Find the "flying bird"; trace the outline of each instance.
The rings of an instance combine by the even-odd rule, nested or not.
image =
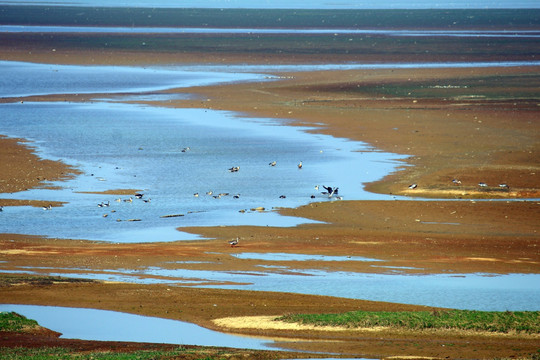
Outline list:
[[[327,190],[328,197],[332,197],[335,193],[337,196],[338,192],[338,187],[333,188],[329,186],[328,187],[323,185],[323,188]]]

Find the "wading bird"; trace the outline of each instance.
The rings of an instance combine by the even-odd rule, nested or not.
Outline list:
[[[237,246],[239,242],[239,238],[237,237],[236,239],[229,241],[229,245],[232,247],[233,247]]]

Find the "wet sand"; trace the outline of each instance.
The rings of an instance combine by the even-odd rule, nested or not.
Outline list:
[[[281,252],[369,257],[386,260],[385,265],[416,268],[408,271],[427,273],[457,272],[462,273],[539,273],[540,261],[538,226],[540,207],[537,201],[514,201],[525,198],[537,198],[540,190],[539,168],[538,98],[531,89],[524,97],[511,92],[504,82],[514,76],[538,79],[539,67],[502,68],[368,70],[283,73],[281,81],[215,86],[182,90],[202,96],[202,100],[179,100],[165,106],[206,108],[231,110],[258,116],[293,119],[295,124],[317,126],[316,131],[365,142],[383,150],[411,156],[402,170],[366,187],[372,191],[409,196],[447,198],[500,198],[512,201],[346,201],[312,204],[296,209],[281,209],[283,214],[305,217],[327,222],[290,228],[246,227],[187,228],[180,230],[203,235],[214,240],[126,245],[62,240],[10,234],[0,234],[0,253],[6,270],[22,266],[88,268],[97,271],[112,268],[134,269],[183,259],[202,263],[181,265],[188,269],[229,270],[254,270],[257,261],[238,261],[229,254],[239,252]],[[226,322],[213,322],[221,317],[272,316],[290,312],[338,312],[358,309],[379,310],[418,310],[415,306],[303,295],[127,284],[91,283],[3,286],[0,295],[0,302],[101,308],[189,321],[211,328],[239,333],[308,339],[287,344],[290,348],[377,357],[400,355],[460,358],[525,356],[537,350],[538,339],[519,335],[497,336],[481,334],[383,331],[338,331],[229,328]],[[8,162],[1,161],[3,193],[41,185],[41,179],[58,179],[76,170],[57,162],[43,162],[23,145],[15,145],[13,140],[0,138],[1,154],[11,154]],[[454,85],[469,81],[488,82],[494,78],[502,79],[487,98],[453,96],[407,96],[423,86]],[[51,62],[85,63],[90,59],[85,51],[27,52],[15,48],[3,59]],[[196,59],[197,54],[183,55],[154,54],[137,57],[139,63],[187,61]],[[107,64],[121,64],[135,61],[120,53],[92,53],[92,61]],[[345,262],[324,267],[334,271],[384,272],[384,269]],[[377,85],[409,90],[402,96],[391,96]],[[74,98],[64,95],[23,100],[70,100]],[[38,175],[20,166],[27,163],[40,164]],[[299,268],[316,268],[316,262],[298,262]],[[226,241],[238,237],[241,245],[231,249]],[[229,54],[225,61],[239,60],[241,56]],[[14,204],[0,198],[0,205],[9,206]],[[486,182],[489,187],[479,188],[478,182]],[[419,184],[415,190],[408,189],[411,183]],[[460,179],[461,185],[454,185],[452,179]],[[91,96],[77,96],[79,102]],[[498,187],[500,183],[507,183],[509,188]],[[213,253],[222,254],[217,262]],[[255,61],[270,61],[262,56]]]

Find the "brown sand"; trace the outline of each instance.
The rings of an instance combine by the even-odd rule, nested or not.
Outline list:
[[[201,100],[178,101],[164,106],[195,107],[232,110],[259,116],[295,119],[294,124],[318,126],[317,131],[366,142],[380,149],[411,156],[407,161],[410,166],[367,187],[372,191],[407,195],[458,198],[492,197],[513,198],[538,197],[539,186],[538,98],[483,99],[393,98],[370,91],[350,90],[383,83],[404,86],[409,80],[453,84],[472,78],[517,74],[538,77],[540,68],[517,68],[345,71],[287,74],[279,81],[196,88],[188,91],[201,95]],[[282,252],[358,256],[385,260],[384,266],[411,267],[410,272],[431,273],[447,272],[538,273],[540,260],[538,226],[540,207],[536,201],[515,202],[443,201],[347,201],[313,204],[296,209],[281,209],[282,214],[318,219],[327,223],[289,228],[248,227],[182,228],[215,240],[124,245],[49,239],[20,235],[4,234],[0,236],[0,253],[3,269],[10,270],[21,266],[102,269],[137,269],[140,265],[229,271],[258,269],[259,261],[242,260],[230,255],[239,252]],[[338,331],[229,328],[222,322],[217,325],[214,320],[231,317],[276,315],[291,312],[339,312],[357,309],[390,310],[414,310],[420,307],[345,299],[286,294],[170,287],[159,285],[91,284],[18,285],[1,288],[0,303],[28,303],[101,308],[191,321],[208,327],[243,333],[305,340],[286,344],[291,348],[380,357],[392,355],[467,358],[524,356],[537,350],[539,340],[522,336],[494,336],[446,333],[382,331]],[[1,184],[4,193],[40,185],[40,179],[57,179],[74,170],[59,162],[42,162],[35,154],[10,139],[1,138],[0,155],[12,154],[8,161],[0,162],[5,179]],[[327,271],[387,272],[373,263],[338,262],[324,265]],[[67,58],[73,63],[85,63],[88,54],[57,51],[52,57],[27,58],[43,62]],[[124,62],[122,55],[92,54],[99,63]],[[321,265],[314,262],[295,262],[293,268],[315,268]],[[38,175],[20,167],[28,162],[40,165]],[[50,96],[30,100],[71,100],[71,96]],[[226,241],[239,236],[239,247],[230,248]],[[180,258],[201,263],[169,265]],[[8,56],[26,59],[21,50]],[[486,189],[477,188],[480,180],[491,185]],[[418,189],[408,190],[410,183],[418,183]],[[462,181],[458,187],[451,182],[454,177]],[[509,184],[509,189],[498,188],[502,182]],[[0,199],[0,205],[14,205]],[[92,96],[78,96],[83,101]]]

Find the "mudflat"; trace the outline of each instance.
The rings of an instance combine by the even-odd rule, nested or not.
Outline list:
[[[132,269],[182,260],[189,261],[177,267],[202,270],[245,271],[257,269],[257,260],[240,260],[233,255],[240,252],[276,252],[369,257],[384,260],[386,265],[399,267],[410,273],[538,273],[540,269],[539,234],[539,172],[540,66],[491,67],[380,69],[279,73],[279,81],[229,84],[167,91],[198,94],[197,100],[181,100],[157,104],[163,106],[223,109],[265,117],[292,119],[291,126],[309,124],[318,132],[362,141],[379,149],[409,156],[400,170],[366,186],[370,191],[411,197],[408,201],[341,201],[311,204],[295,209],[279,209],[282,214],[324,221],[292,228],[250,227],[180,228],[211,240],[127,245],[43,238],[21,234],[0,234],[0,250],[3,271],[22,267],[83,268],[98,272],[113,268]],[[291,312],[314,313],[360,310],[415,311],[426,307],[308,295],[98,282],[38,282],[21,277],[1,285],[0,302],[99,308],[190,321],[212,329],[245,334],[294,339],[279,344],[289,349],[330,352],[349,356],[380,357],[400,356],[464,358],[526,357],[538,350],[538,337],[521,334],[504,335],[450,331],[420,331],[348,329],[284,328],[268,318]],[[420,60],[411,47],[403,57],[390,51],[398,45],[384,38],[384,52],[355,53],[303,51],[289,43],[287,52],[275,53],[275,49],[247,54],[240,49],[212,50],[215,39],[207,40],[208,47],[174,52],[167,48],[148,49],[100,48],[89,34],[71,43],[69,36],[5,35],[11,41],[0,41],[1,60],[80,64],[137,64],[141,65],[200,62],[232,64],[243,62],[270,64],[335,63],[350,61],[391,61]],[[62,163],[40,159],[28,144],[2,136],[0,140],[0,192],[15,192],[44,184],[48,180],[78,175],[78,170]],[[471,53],[459,52],[460,61],[489,60],[529,60],[538,54],[537,43],[504,41],[519,51],[502,52],[488,46]],[[326,271],[385,272],[384,268],[356,262],[324,263]],[[53,95],[39,97],[4,99],[0,101],[90,101],[94,95]],[[423,61],[449,60],[442,51],[446,46],[441,39],[430,44]],[[81,343],[48,337],[46,341],[77,348]],[[298,269],[316,269],[321,263],[306,261],[296,263]],[[23,205],[15,200],[0,200],[0,206]],[[124,345],[102,344],[97,347],[121,350]],[[230,248],[228,239],[239,237],[239,246]],[[1,341],[6,346],[17,344],[16,337]],[[455,51],[471,43],[454,41]],[[263,43],[283,45],[267,37]],[[38,344],[45,338],[35,335],[32,341]],[[253,352],[250,356],[277,356]],[[28,200],[25,204],[42,205]]]

